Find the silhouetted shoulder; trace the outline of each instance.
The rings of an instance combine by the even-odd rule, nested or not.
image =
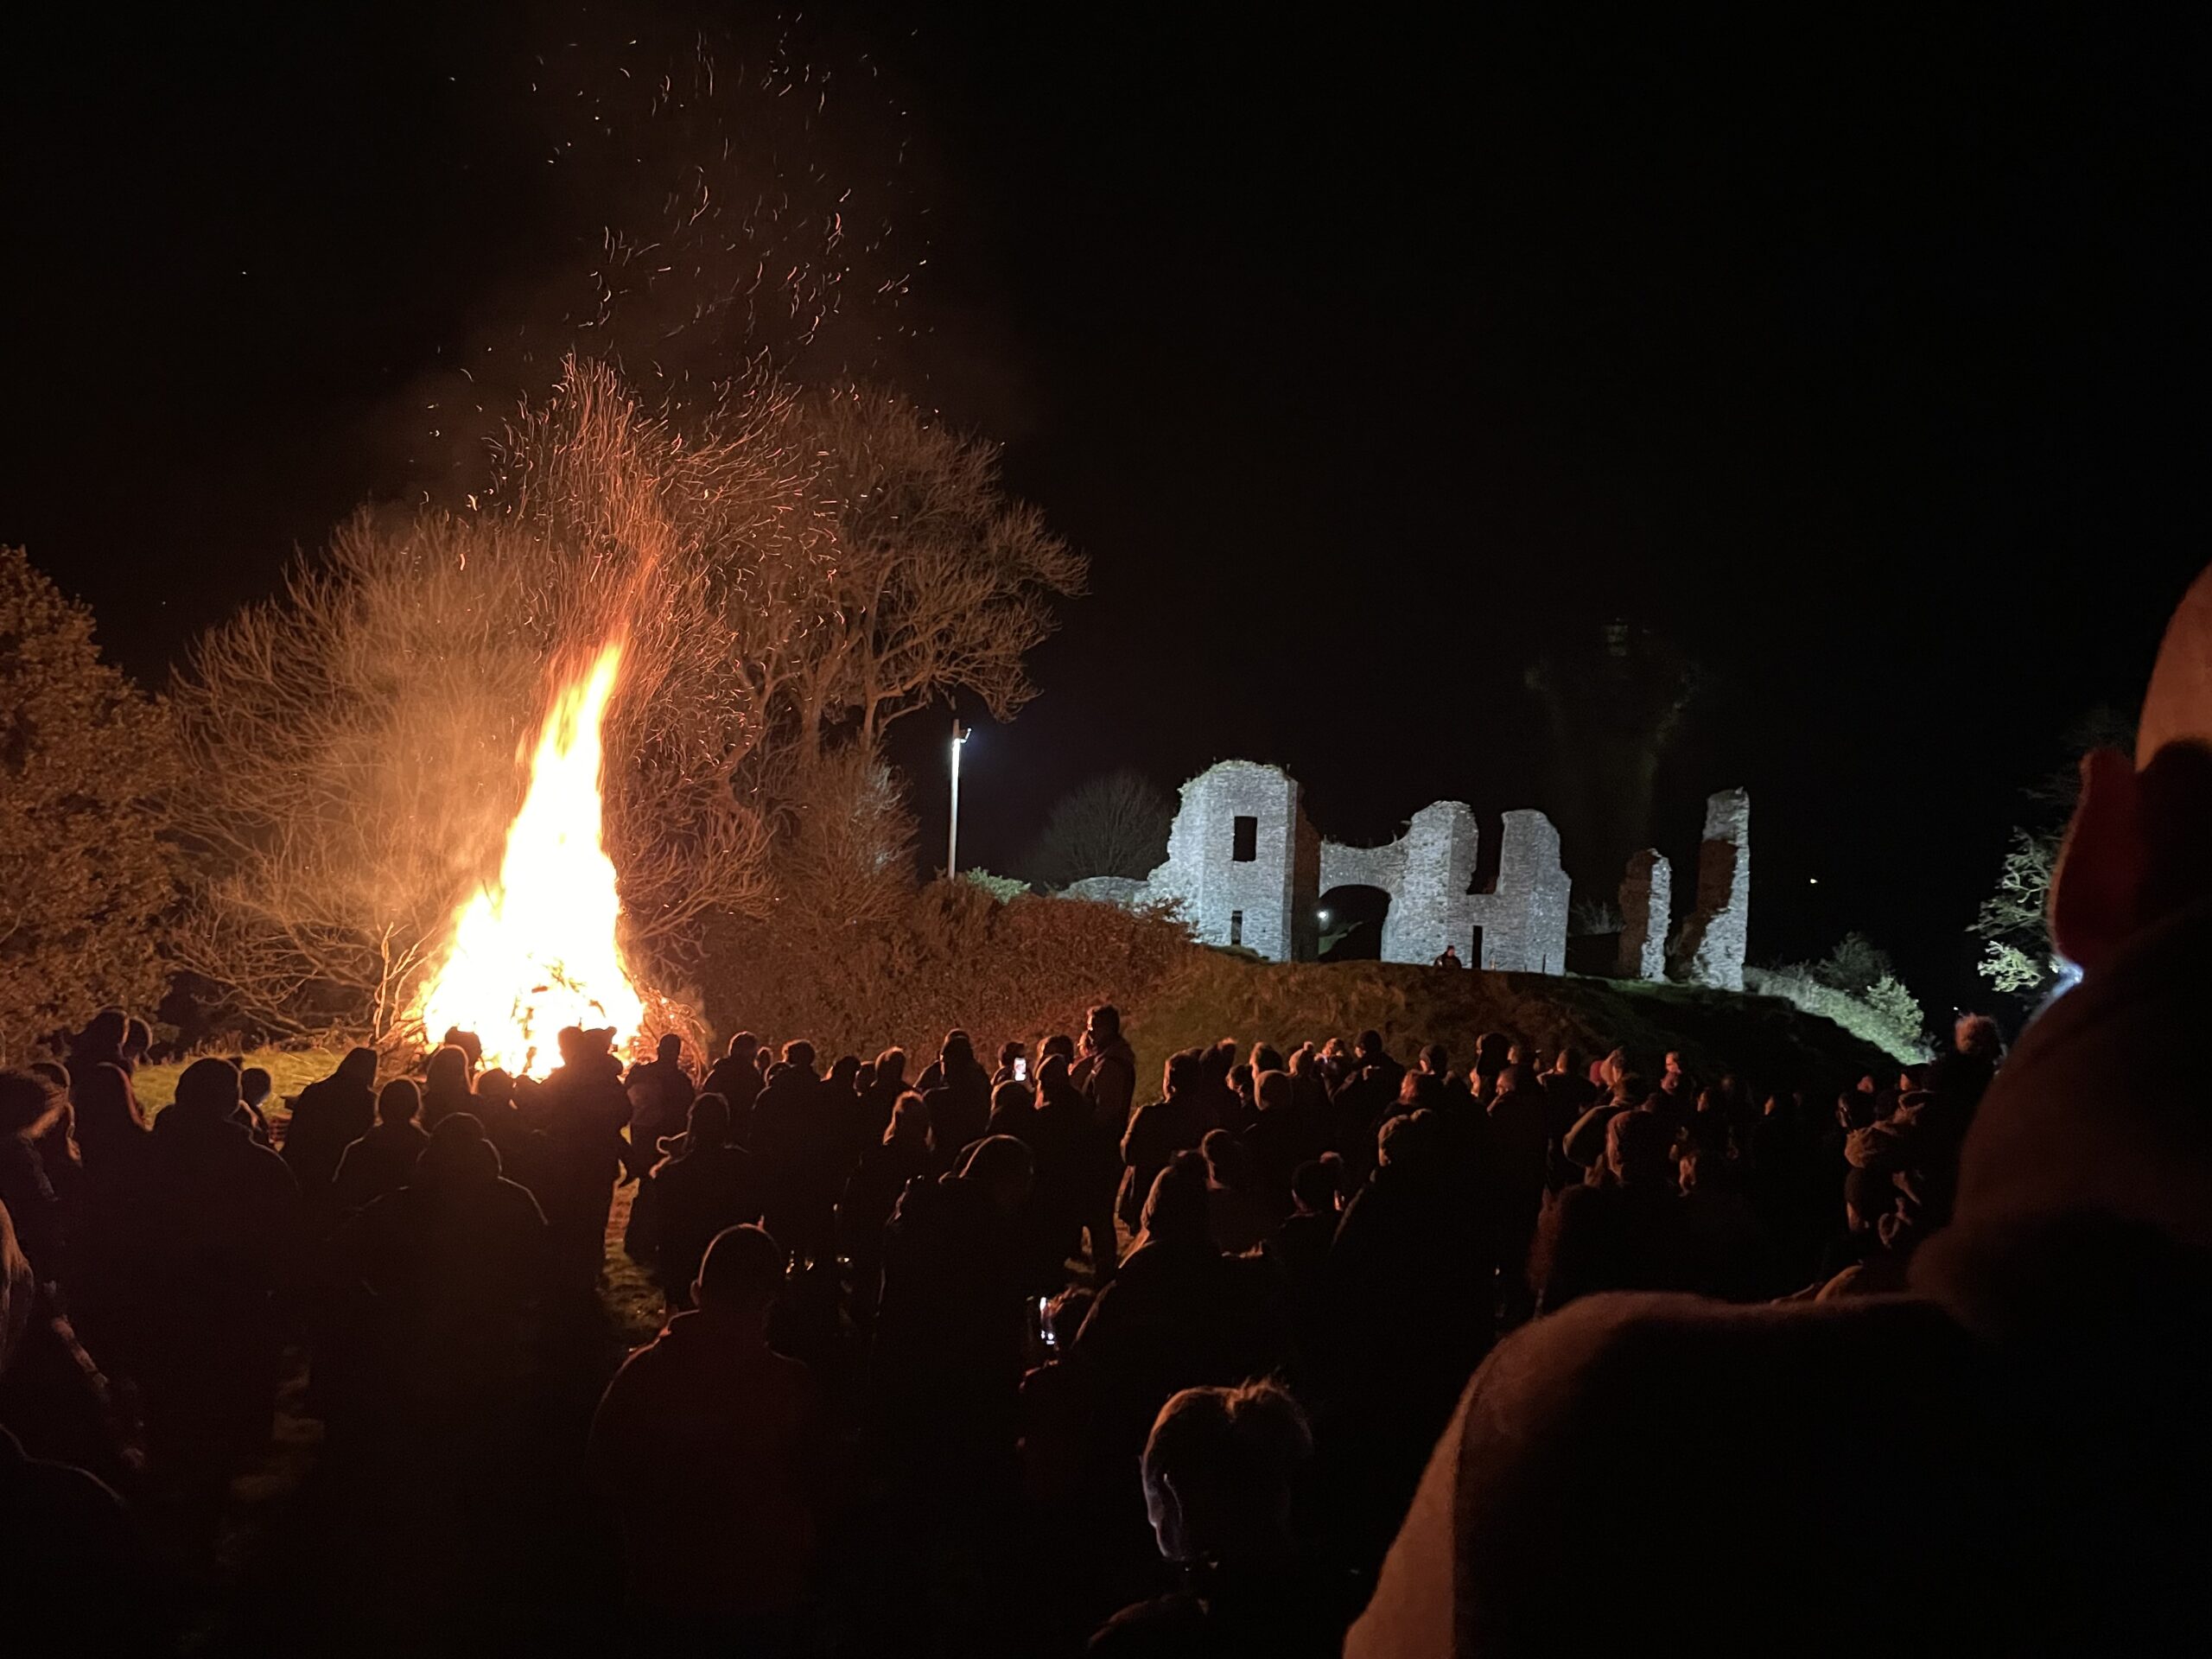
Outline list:
[[[1194,1659],[1207,1652],[1210,1630],[1202,1604],[1188,1593],[1175,1593],[1126,1607],[1116,1613],[1091,1637],[1085,1651],[1093,1659],[1146,1659],[1186,1655]]]
[[[516,1224],[544,1227],[545,1220],[541,1205],[530,1189],[512,1180],[502,1177],[496,1185],[499,1199],[505,1211],[512,1212]]]
[[[0,1555],[0,1593],[5,1593],[8,1633],[24,1652],[61,1651],[151,1653],[169,1650],[152,1560],[120,1497],[83,1468],[27,1457],[11,1433],[0,1427],[0,1511],[9,1521],[5,1554]]]
[[[1370,1605],[1346,1644],[1348,1659],[1541,1648],[1570,1607],[1591,1651],[1633,1641],[1668,1589],[1709,1576],[1711,1539],[1732,1540],[1731,1595],[1701,1603],[1700,1637],[1726,1649],[1756,1639],[1779,1650],[1847,1650],[1904,1627],[1937,1646],[2005,1648],[1986,1611],[1997,1586],[2016,1573],[2005,1518],[2018,1513],[1997,1369],[1975,1343],[1932,1304],[1909,1298],[1867,1298],[1857,1303],[1733,1307],[1683,1295],[1611,1294],[1587,1297],[1514,1333],[1477,1372],[1437,1450]],[[1914,1548],[1885,1553],[1882,1574],[1869,1576],[1864,1551],[1910,1515]],[[1591,1541],[1609,1539],[1602,1606],[1588,1597]]]

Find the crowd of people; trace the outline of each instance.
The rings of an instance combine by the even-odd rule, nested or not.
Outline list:
[[[895,1047],[867,1060],[739,1033],[709,1065],[671,1034],[626,1070],[606,1030],[560,1033],[560,1065],[540,1081],[485,1067],[472,1034],[454,1030],[406,1076],[361,1047],[273,1114],[267,1077],[218,1057],[193,1061],[150,1124],[132,1092],[146,1029],[111,1010],[60,1061],[0,1077],[11,1269],[5,1421],[28,1458],[84,1471],[184,1533],[219,1527],[229,1485],[266,1447],[290,1360],[322,1437],[315,1512],[341,1536],[375,1517],[439,1541],[435,1590],[415,1560],[357,1571],[354,1634],[422,1635],[530,1541],[505,1492],[517,1484],[620,1537],[623,1628],[646,1650],[890,1651],[943,1638],[986,1652],[1007,1605],[1027,1608],[1018,1647],[1110,1653],[1334,1649],[1363,1598],[1452,1402],[1499,1333],[1598,1291],[1667,1288],[1739,1300],[1891,1289],[1955,1185],[1958,1145],[1997,1061],[1995,1027],[1970,1019],[1940,1062],[1857,1081],[1834,1101],[1694,1076],[1679,1055],[1586,1057],[1486,1036],[1462,1065],[1434,1043],[1398,1060],[1376,1031],[1290,1048],[1228,1041],[1171,1056],[1148,1102],[1116,1008],[1100,1005],[1080,1033],[1001,1045],[990,1070],[959,1030],[920,1068]],[[589,1317],[613,1249],[640,1263],[666,1300],[668,1326],[612,1376]],[[837,1552],[895,1516],[919,1530],[875,1601],[830,1600]],[[97,1598],[111,1615],[156,1622],[178,1614],[151,1576]],[[149,1571],[137,1550],[79,1557],[73,1573]]]
[[[278,1111],[267,1077],[219,1057],[194,1060],[150,1124],[133,1093],[149,1033],[116,1011],[95,1019],[65,1058],[0,1077],[0,1617],[12,1651],[531,1652],[1403,1656],[1624,1650],[1657,1637],[1719,1651],[2202,1652],[2212,1160],[2194,1027],[2212,936],[2212,572],[2168,632],[2133,756],[2094,754],[2051,897],[2055,941],[2082,975],[2005,1056],[1991,1021],[1965,1017],[1932,1062],[1853,1079],[1749,1079],[1673,1053],[1584,1055],[1500,1035],[1396,1054],[1376,1031],[1290,1046],[1229,1041],[1168,1057],[1153,1100],[1115,1009],[986,1063],[959,1030],[923,1066],[737,1035],[709,1065],[673,1036],[626,1068],[606,1031],[567,1030],[543,1080],[486,1069],[468,1033],[450,1032],[414,1076],[359,1048]],[[313,1456],[280,1524],[244,1541],[226,1524],[281,1423]],[[658,1286],[665,1328],[626,1356],[602,1290],[626,1255]]]

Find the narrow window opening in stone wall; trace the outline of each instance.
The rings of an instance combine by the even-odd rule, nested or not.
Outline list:
[[[1231,912],[1230,922],[1230,943],[1232,946],[1241,945],[1243,942],[1243,912],[1240,910]]]
[[[1478,969],[1485,965],[1483,956],[1484,928],[1478,925],[1472,926],[1469,953],[1466,959],[1466,966]]]
[[[1256,858],[1256,841],[1257,822],[1255,816],[1239,816],[1234,817],[1232,861],[1239,862],[1255,861]]]

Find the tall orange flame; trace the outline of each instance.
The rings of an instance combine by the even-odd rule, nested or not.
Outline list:
[[[482,1039],[485,1063],[522,1076],[553,1064],[555,1035],[563,1026],[613,1027],[618,1052],[633,1042],[644,1022],[643,1003],[625,968],[616,937],[620,911],[614,869],[601,844],[602,722],[620,673],[625,647],[619,639],[604,646],[584,675],[558,689],[537,736],[525,799],[510,830],[498,880],[479,889],[456,913],[451,952],[424,985],[419,1012],[430,1036],[457,1026]]]

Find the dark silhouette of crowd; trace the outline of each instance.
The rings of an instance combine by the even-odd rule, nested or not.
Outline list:
[[[710,1059],[671,1034],[626,1066],[608,1030],[567,1029],[543,1078],[487,1069],[470,1033],[452,1031],[417,1063],[359,1047],[288,1103],[231,1059],[194,1059],[151,1123],[133,1092],[148,1034],[110,1010],[54,1060],[0,1076],[0,1468],[7,1628],[33,1651],[481,1652],[575,1647],[653,1654],[1422,1655],[1620,1650],[1658,1638],[1727,1651],[2202,1651],[2212,1160],[2190,1020],[2212,953],[2212,577],[2169,635],[2134,757],[2094,756],[2053,901],[2057,944],[2085,973],[2006,1055],[1994,1021],[1965,1015],[1931,1060],[1846,1077],[1747,1077],[1689,1050],[1594,1052],[1495,1033],[1463,1055],[1364,1033],[1215,1044],[1166,1056],[1154,1098],[1112,1006],[1073,1033],[984,1047],[956,1029],[922,1066],[740,1033]],[[243,1572],[232,1516],[282,1433],[308,1443],[299,1488]],[[657,1288],[666,1326],[633,1352],[610,1317],[607,1281],[626,1260]]]
[[[219,1525],[225,1490],[268,1442],[289,1353],[324,1438],[308,1507],[338,1537],[376,1522],[438,1542],[438,1568],[376,1561],[346,1573],[337,1644],[424,1643],[467,1630],[493,1564],[527,1560],[545,1517],[518,1512],[511,1484],[567,1514],[618,1635],[645,1651],[1077,1651],[1095,1630],[1100,1652],[1332,1651],[1363,1599],[1462,1387],[1501,1332],[1577,1299],[1620,1288],[1834,1298],[1892,1287],[1956,1187],[1957,1145],[1994,1070],[1995,1027],[1970,1020],[1943,1063],[1854,1081],[1838,1101],[1693,1077],[1678,1054],[1597,1058],[1485,1037],[1465,1071],[1433,1043],[1396,1060],[1377,1031],[1291,1049],[1224,1042],[1167,1057],[1157,1099],[1143,1101],[1116,1010],[1097,1007],[1080,1036],[1000,1045],[995,1083],[957,1030],[912,1079],[902,1051],[822,1065],[812,1045],[741,1034],[704,1067],[671,1035],[625,1071],[605,1031],[568,1030],[543,1081],[476,1068],[467,1033],[452,1033],[408,1076],[357,1047],[268,1123],[229,1060],[195,1060],[149,1129],[124,1058],[88,1032],[73,1071],[8,1074],[3,1194],[47,1338],[81,1355],[86,1399],[42,1402],[21,1421],[36,1455],[103,1478],[184,1535]],[[590,1311],[615,1249],[642,1265],[666,1302],[668,1329],[620,1369]],[[29,1345],[7,1397],[61,1370]],[[149,1576],[133,1605],[162,1605]]]

